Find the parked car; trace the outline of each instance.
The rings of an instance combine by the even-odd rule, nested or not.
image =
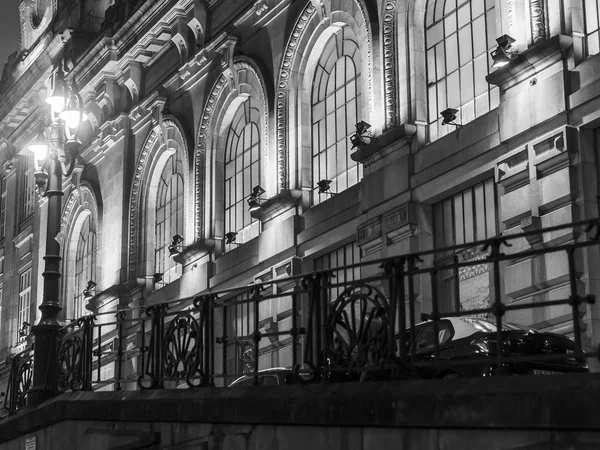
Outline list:
[[[428,321],[415,326],[415,356],[411,350],[411,333],[408,329],[405,334],[405,344],[409,360],[416,362],[438,362],[443,364],[418,366],[416,370],[416,375],[423,378],[438,378],[464,376],[489,376],[498,372],[498,368],[494,361],[497,349],[497,339],[496,324],[489,320],[477,317],[462,317],[458,318],[446,318],[438,321],[439,359],[435,358],[435,345],[434,322]],[[502,372],[514,375],[537,374],[559,374],[573,372],[589,372],[587,362],[575,357],[576,347],[574,341],[567,336],[546,332],[542,332],[518,325],[503,322],[502,335],[502,349],[504,357],[528,357],[526,361],[507,362],[502,368]],[[560,359],[550,361],[536,358],[543,355],[562,355]],[[474,364],[463,364],[472,359]]]
[[[279,367],[275,368],[271,368],[258,371],[258,385],[267,386],[277,386],[291,383],[293,379],[293,373],[292,369]],[[228,387],[241,386],[253,386],[255,379],[254,375],[243,375],[231,383]]]

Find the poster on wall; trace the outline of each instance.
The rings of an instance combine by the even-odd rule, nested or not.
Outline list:
[[[490,307],[490,278],[489,263],[477,263],[475,262],[487,259],[487,253],[482,251],[478,248],[474,247],[463,251],[458,254],[458,263],[470,262],[475,264],[459,268],[459,294],[461,310],[466,311]],[[488,314],[476,314],[473,316],[482,317],[486,317]]]

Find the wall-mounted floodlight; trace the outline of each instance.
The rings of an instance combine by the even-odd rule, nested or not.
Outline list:
[[[314,188],[317,189],[319,194],[323,194],[336,195],[336,193],[330,191],[330,186],[332,182],[333,181],[329,180],[323,179],[318,182],[316,187]]]
[[[253,188],[252,194],[248,197],[247,202],[249,206],[249,211],[254,211],[260,209],[261,205],[261,200],[267,200],[260,196],[266,192],[259,184]]]
[[[87,302],[94,296],[94,290],[97,285],[93,280],[89,280],[86,287],[83,291],[84,300]]]
[[[156,284],[163,282],[164,273],[161,273],[157,272],[152,275],[153,282]]]
[[[463,125],[454,122],[457,118],[456,114],[458,111],[457,109],[449,108],[448,108],[440,113],[441,117],[443,117],[442,125],[453,125],[458,128],[459,127]]]
[[[183,237],[177,234],[173,236],[171,243],[168,248],[169,252],[169,256],[173,257],[181,253],[181,250],[178,248],[182,246],[183,241]]]
[[[25,321],[24,321],[21,326],[19,330],[19,337],[24,338],[28,336],[30,331],[31,326],[29,322]]]
[[[236,241],[238,232],[227,232],[225,235],[225,244],[232,245],[241,245],[241,243],[237,243]]]
[[[496,39],[498,44],[497,48],[491,52],[491,56],[493,60],[492,67],[496,68],[504,66],[510,62],[517,54],[516,48],[515,50],[512,45],[515,41],[515,39],[508,35],[505,34]]]
[[[371,126],[371,125],[362,120],[355,125],[356,131],[350,138],[352,149],[357,148],[361,148],[367,145],[369,143],[365,140],[368,139],[369,141],[376,140],[368,130]]]

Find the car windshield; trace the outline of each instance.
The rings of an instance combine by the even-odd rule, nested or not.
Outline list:
[[[486,319],[481,318],[467,317],[461,317],[460,320],[468,323],[480,331],[487,332],[496,332],[497,330],[495,323]],[[503,331],[529,331],[530,329],[526,327],[519,325],[503,322],[502,327]]]
[[[417,350],[426,349],[435,346],[435,332],[433,322],[421,325],[415,329],[415,342]],[[438,341],[441,345],[452,337],[453,331],[450,322],[445,320],[438,322]],[[410,349],[411,344],[410,337],[410,332],[406,332],[406,343],[407,349]]]

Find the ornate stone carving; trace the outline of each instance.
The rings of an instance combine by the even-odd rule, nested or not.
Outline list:
[[[362,17],[365,30],[366,44],[367,77],[368,93],[368,100],[369,114],[372,118],[374,107],[372,70],[372,44],[370,24],[363,2],[355,0],[355,3],[360,11]]]
[[[269,8],[265,0],[257,0],[257,1],[254,6],[255,15],[260,16],[268,10]]]
[[[195,203],[196,235],[196,239],[204,237],[204,212],[203,208],[205,185],[205,170],[207,130],[213,115],[216,101],[227,82],[227,78],[222,74],[218,79],[212,89],[208,97],[202,116],[197,138],[197,144],[195,158],[196,179],[195,194],[196,192]]]
[[[545,16],[544,5],[543,0],[530,0],[530,15],[531,19],[532,41],[534,44],[540,42],[546,38]]]
[[[232,88],[237,88],[237,77],[233,65],[235,47],[238,39],[236,37],[226,36],[223,42],[216,50],[221,54],[221,68],[223,73],[232,84]]]
[[[96,200],[92,190],[87,184],[81,183],[78,189],[74,189],[70,194],[64,207],[61,218],[60,231],[55,239],[60,245],[62,249],[64,249],[65,241],[69,232],[69,227],[73,225],[74,215],[77,211],[79,207],[90,211],[95,225],[97,225],[96,221],[98,220],[98,209]],[[96,241],[96,245],[98,245],[98,238]]]
[[[514,29],[514,0],[507,0],[507,15],[508,23],[510,34],[514,36],[512,32]]]
[[[396,72],[395,68],[396,62],[395,38],[396,20],[395,1],[386,1],[383,19],[383,48],[384,70],[385,113],[385,125],[387,129],[396,126],[397,122],[396,81]]]
[[[287,146],[287,127],[288,87],[294,58],[296,54],[299,41],[302,35],[303,30],[316,13],[316,9],[313,4],[309,2],[299,16],[288,41],[280,69],[277,90],[276,108],[277,112],[276,118],[277,128],[277,143],[278,187],[280,191],[288,188],[287,159],[288,155]]]
[[[31,28],[36,29],[39,27],[44,16],[45,10],[45,1],[41,0],[31,0],[30,7],[30,20]]]

